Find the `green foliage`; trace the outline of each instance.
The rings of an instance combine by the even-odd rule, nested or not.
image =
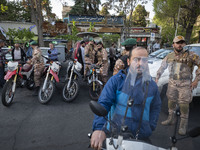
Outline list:
[[[25,42],[30,40],[34,37],[34,33],[29,30],[31,29],[22,28],[24,29],[19,28],[17,31],[16,28],[12,29],[8,28],[8,32],[5,33],[9,36],[9,40],[11,40],[9,41],[16,40],[21,43],[25,43]]]
[[[81,39],[82,38],[80,38],[76,36],[78,34],[76,33],[80,33],[79,32],[76,26],[76,22],[74,20],[72,24],[73,25],[68,25],[70,26],[72,30],[71,34],[65,35],[60,35],[55,38],[59,39],[63,39],[71,41],[75,41],[75,42]]]
[[[16,36],[16,29],[15,28],[13,29],[8,28],[8,32],[6,32],[6,35],[9,36],[9,40],[14,40],[14,39]]]
[[[90,26],[89,27],[88,32],[93,32],[95,24],[95,23],[90,22]]]
[[[2,10],[2,7],[4,11],[2,11],[1,10],[0,16],[0,21],[6,20],[7,21],[30,21],[30,12],[27,8],[22,5],[22,2],[18,1],[10,1],[2,0],[0,1],[1,9]]]
[[[146,27],[146,21],[145,16],[147,16],[147,11],[146,11],[144,6],[141,5],[137,5],[137,6],[134,11],[132,17],[131,22],[132,20],[133,26]]]
[[[99,6],[101,3],[101,1],[99,0],[73,0],[75,1],[75,5],[74,5],[69,13],[69,14],[76,15],[97,15],[97,14],[99,10]]]
[[[200,14],[200,0],[190,1],[192,0],[175,0],[177,1],[171,0],[154,0],[153,4],[155,13],[155,17],[157,21],[156,23],[160,26],[162,27],[162,32],[166,33],[167,34],[169,30],[170,32],[174,31],[174,34],[170,35],[172,36],[171,39],[174,37],[176,25],[178,21],[178,29],[177,35],[185,35],[186,42],[187,41],[193,42],[190,39],[194,25],[197,19],[197,18]],[[180,15],[179,20],[177,19],[178,17],[178,12],[180,6]],[[168,26],[168,27],[163,23],[165,23],[170,26]],[[171,27],[171,29],[168,28]]]
[[[103,16],[107,16],[111,14],[109,13],[107,7],[103,6],[101,11],[98,13]]]
[[[1,12],[3,13],[7,11],[8,10],[8,6],[3,6],[5,5],[1,4],[0,11]]]
[[[118,34],[101,34],[99,35],[102,39],[105,47],[110,47],[113,42],[117,43],[119,38],[120,38],[120,35]]]

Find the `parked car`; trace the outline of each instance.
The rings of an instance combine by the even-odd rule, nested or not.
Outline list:
[[[169,73],[168,69],[166,69],[159,80],[158,85],[157,83],[160,92],[161,94],[161,99],[165,99],[166,98],[166,94],[168,83],[169,77]],[[163,58],[161,59],[157,59],[152,62],[154,63],[149,63],[149,69],[150,73],[154,80],[156,78],[157,72],[161,65]],[[186,49],[190,50],[188,51],[192,51],[195,52],[200,58],[200,44],[190,44],[192,45],[187,45],[183,48]],[[196,89],[193,90],[193,94],[194,98],[196,96],[200,96],[200,83],[199,83]],[[195,72],[197,68],[197,66],[195,66],[193,72],[193,81],[195,77]]]
[[[173,50],[167,49],[161,49],[165,51],[163,51],[154,57],[149,57],[148,62],[148,63],[152,63],[151,64],[156,61],[162,59],[164,59],[169,53],[173,52]]]
[[[149,54],[149,58],[155,57],[161,53],[167,50],[173,50],[173,48],[171,47],[167,48],[163,48]]]

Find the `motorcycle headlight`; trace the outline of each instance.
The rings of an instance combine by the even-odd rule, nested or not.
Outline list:
[[[13,71],[17,69],[18,65],[18,62],[10,62],[9,60],[7,67],[9,71]]]
[[[58,72],[59,70],[59,65],[54,62],[53,61],[51,68],[54,72]]]

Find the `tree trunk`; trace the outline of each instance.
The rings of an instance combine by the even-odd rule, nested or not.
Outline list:
[[[43,35],[42,25],[43,23],[42,9],[41,4],[42,0],[36,0],[36,10],[38,13],[37,19],[38,25],[37,32],[38,30],[38,36],[39,46],[44,46]]]
[[[188,45],[190,42],[190,40],[193,28],[193,25],[189,25],[186,29],[186,34],[185,39]]]
[[[199,38],[198,43],[200,43],[200,30],[199,33]]]
[[[36,19],[34,7],[34,3],[33,0],[28,0],[28,2],[31,12],[31,22],[36,23]]]

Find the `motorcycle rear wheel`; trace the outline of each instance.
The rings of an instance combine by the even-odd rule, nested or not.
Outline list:
[[[12,91],[13,79],[10,79],[10,80],[6,82],[3,88],[2,93],[2,103],[3,105],[8,107],[9,106],[10,106],[13,100],[15,92],[14,94]]]
[[[42,85],[41,84],[38,94],[38,99],[41,104],[47,104],[51,99],[53,95],[55,89],[55,85],[54,84],[49,78],[47,81],[46,89],[45,87],[44,91],[42,90],[44,82]]]
[[[69,81],[68,79],[65,83],[65,85],[64,85],[62,93],[64,101],[67,102],[72,102],[77,96],[79,92],[79,85],[77,81],[76,80],[72,80],[71,83],[70,88],[69,86],[69,90],[67,90],[67,85]]]
[[[89,85],[89,94],[92,99],[97,101],[100,95],[103,88],[103,84],[102,86],[99,82],[95,81],[95,91],[93,91],[93,83],[92,81]]]

